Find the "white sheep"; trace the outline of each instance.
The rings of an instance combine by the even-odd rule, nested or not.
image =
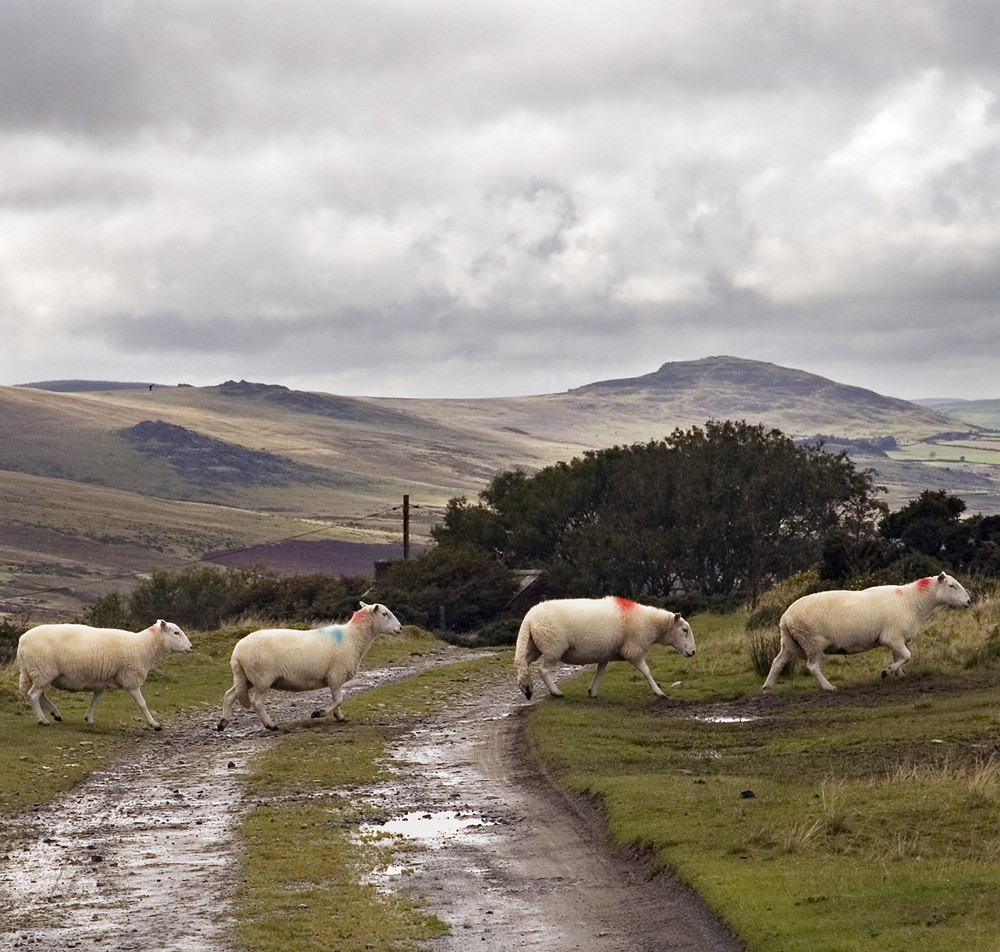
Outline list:
[[[313,712],[312,717],[326,716],[332,712],[338,721],[346,720],[340,708],[344,697],[343,685],[356,674],[362,659],[376,638],[383,634],[400,634],[401,625],[391,611],[381,604],[368,605],[363,602],[349,622],[308,630],[286,629],[263,629],[248,634],[235,645],[231,659],[234,683],[224,696],[222,714],[216,729],[222,731],[230,722],[235,701],[246,708],[253,708],[267,729],[276,730],[277,726],[268,713],[264,702],[270,689],[298,692],[329,687],[332,699],[330,706]]]
[[[19,690],[30,704],[40,725],[48,724],[43,707],[58,721],[62,720],[61,713],[45,693],[50,686],[65,691],[93,691],[93,699],[83,719],[93,725],[95,709],[105,689],[124,689],[129,692],[151,726],[158,731],[162,727],[151,715],[141,691],[149,671],[162,657],[174,651],[188,653],[193,649],[189,639],[178,626],[161,619],[139,633],[119,629],[97,628],[80,624],[43,624],[30,629],[21,636],[17,650],[17,661],[20,669]]]
[[[894,662],[882,671],[882,678],[892,675],[903,677],[902,666],[912,657],[906,643],[935,609],[941,606],[969,607],[971,596],[958,581],[943,572],[936,577],[926,577],[902,586],[881,585],[858,591],[842,590],[823,591],[803,596],[791,604],[780,619],[780,649],[772,664],[762,688],[766,691],[771,689],[784,666],[792,659],[805,657],[806,667],[824,690],[836,690],[819,669],[823,654],[856,654],[884,645],[891,651]]]
[[[657,643],[672,647],[688,658],[695,653],[694,636],[688,623],[679,614],[612,596],[601,599],[554,599],[536,604],[524,615],[517,638],[514,662],[518,683],[527,698],[532,697],[532,683],[529,665],[539,658],[538,672],[552,696],[561,697],[562,693],[554,682],[550,667],[560,662],[575,665],[598,664],[587,693],[596,698],[598,684],[610,661],[628,660],[646,679],[656,696],[665,696],[648,669],[645,657],[651,646]]]

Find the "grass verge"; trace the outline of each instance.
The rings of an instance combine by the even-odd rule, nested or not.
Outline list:
[[[662,684],[685,676],[671,703],[653,702],[642,682],[624,668],[610,671],[597,702],[586,698],[586,675],[566,687],[565,701],[545,700],[532,712],[529,729],[536,751],[570,786],[602,800],[613,840],[646,850],[656,865],[673,868],[732,926],[754,952],[850,952],[873,949],[915,952],[995,952],[1000,946],[1000,747],[997,740],[998,704],[994,670],[965,671],[952,643],[926,646],[925,660],[906,681],[879,680],[882,651],[829,666],[832,679],[847,686],[835,695],[818,692],[807,673],[781,681],[779,693],[762,698],[759,679],[748,673],[747,636],[734,618],[695,619],[701,661],[658,653],[652,669]]]
[[[243,877],[237,893],[237,945],[259,952],[356,952],[424,949],[425,941],[446,932],[449,926],[436,917],[424,913],[407,893],[389,891],[379,885],[378,875],[392,860],[394,849],[388,838],[360,833],[360,825],[370,818],[359,791],[391,778],[388,723],[398,725],[443,708],[459,689],[467,689],[479,679],[493,680],[509,667],[509,653],[504,659],[486,658],[434,670],[407,681],[370,691],[344,702],[349,723],[299,722],[255,762],[246,782],[252,805],[239,831],[243,845]]]

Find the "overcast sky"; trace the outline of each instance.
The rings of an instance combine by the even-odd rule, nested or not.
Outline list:
[[[598,380],[649,373],[664,363],[722,354],[780,363],[897,397],[1000,397],[1000,5],[994,0],[146,0],[1,0],[0,16],[0,385],[70,377],[211,385],[232,377],[337,393],[385,396],[493,396],[554,392]]]

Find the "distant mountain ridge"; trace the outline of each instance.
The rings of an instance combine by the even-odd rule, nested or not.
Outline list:
[[[3,602],[20,585],[51,593],[33,603],[51,610],[54,586],[66,591],[67,606],[102,590],[103,580],[124,571],[152,571],[222,550],[266,546],[297,537],[380,545],[399,542],[401,527],[400,500],[410,496],[412,542],[426,541],[450,498],[475,498],[498,473],[519,469],[529,472],[602,448],[664,439],[674,431],[726,419],[764,424],[800,441],[820,438],[829,449],[846,451],[888,488],[887,502],[894,509],[926,488],[945,489],[965,498],[971,511],[1000,512],[1000,464],[1000,434],[986,416],[975,421],[966,402],[950,414],[778,365],[724,356],[664,364],[648,375],[596,382],[558,393],[506,398],[432,399],[345,396],[292,390],[282,385],[231,380],[212,387],[73,383],[80,388],[0,387],[0,494],[6,518],[0,522],[0,610],[17,611],[22,601]],[[316,569],[337,572],[335,564]]]

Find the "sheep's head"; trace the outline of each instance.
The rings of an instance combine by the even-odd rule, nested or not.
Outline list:
[[[695,642],[692,630],[688,622],[681,615],[675,615],[671,624],[660,639],[662,643],[672,646],[680,653],[686,657],[692,657],[695,653]]]
[[[945,572],[941,572],[935,579],[937,590],[937,600],[947,605],[963,608],[968,607],[971,603],[971,596],[959,582]]]
[[[187,653],[192,652],[192,645],[185,633],[175,624],[159,619],[153,627],[160,637],[164,646],[172,651]]]
[[[400,634],[402,626],[393,613],[383,605],[377,603],[369,605],[361,601],[362,607],[358,614],[364,613],[378,634],[387,634],[396,635]]]

